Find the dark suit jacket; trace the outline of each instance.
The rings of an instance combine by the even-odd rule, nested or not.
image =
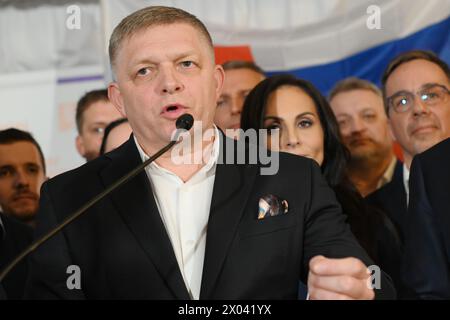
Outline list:
[[[3,288],[1,284],[0,285],[0,301],[2,300],[6,300],[7,298],[6,293],[5,293]]]
[[[2,230],[0,230],[0,271],[4,268],[31,243],[33,230],[26,225],[12,218],[0,213],[1,218],[4,226],[4,235]],[[23,297],[25,285],[27,279],[28,271],[27,261],[25,260],[17,265],[7,276],[2,283],[4,290],[8,299],[22,299]]]
[[[319,254],[331,257],[355,256],[370,265],[370,260],[352,235],[333,193],[323,180],[318,166],[309,159],[280,153],[279,171],[275,176],[260,175],[258,164],[233,165],[221,164],[217,165],[208,226],[200,299],[297,299],[299,279],[306,280],[309,259]],[[147,176],[144,171],[127,184],[93,207],[87,213],[40,248],[33,257],[28,294],[29,298],[101,299],[189,299],[170,241],[157,208]],[[77,169],[54,178],[43,185],[41,196],[41,209],[38,214],[38,234],[45,232],[141,162],[135,143],[131,139],[119,148]],[[284,215],[257,220],[259,199],[269,193],[288,201],[290,211]],[[66,284],[66,268],[73,263],[81,268],[81,290],[68,290]],[[382,290],[376,290],[377,297],[394,298],[395,291],[389,278],[382,274]],[[221,134],[221,158],[226,159],[223,138]]]
[[[414,157],[411,168],[410,185],[410,199],[408,211],[408,220],[405,231],[405,250],[403,266],[404,270],[404,282],[410,286],[421,299],[450,299],[450,139],[447,139],[425,152]]]
[[[407,207],[406,192],[403,181],[403,162],[397,161],[392,179],[390,182],[372,193],[365,198],[370,205],[386,213],[398,230],[401,239],[403,240],[403,231],[407,216]]]

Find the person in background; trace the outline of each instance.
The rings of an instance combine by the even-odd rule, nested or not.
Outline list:
[[[407,209],[409,194],[409,172],[412,159],[415,155],[424,151],[450,136],[450,70],[447,64],[430,51],[410,51],[401,54],[390,62],[382,77],[382,90],[385,103],[385,108],[392,134],[402,149],[405,163],[396,166],[392,181],[365,198],[371,204],[386,212],[397,226],[402,237],[404,228],[408,222]]]
[[[342,141],[350,152],[350,157],[347,167],[348,176],[360,193],[364,197],[391,181],[395,167],[399,162],[394,154],[392,137],[390,133],[388,121],[384,108],[382,93],[374,84],[366,80],[355,78],[347,78],[337,83],[330,93],[329,102],[338,122]]]
[[[16,219],[0,212],[0,270],[3,270],[10,263],[26,248],[30,245],[33,239],[33,229],[29,226],[16,220]],[[5,299],[16,300],[22,299],[24,295],[26,282],[28,275],[28,266],[26,258],[25,260],[16,265],[0,284],[3,287]]]
[[[39,208],[40,190],[41,186],[46,179],[46,172],[45,159],[40,146],[30,133],[14,128],[10,128],[0,131],[0,206],[5,214],[33,227],[35,223],[35,216]]]
[[[215,124],[231,137],[233,138],[237,137],[234,129],[240,128],[240,117],[244,101],[249,92],[261,81],[265,78],[263,70],[253,62],[236,60],[226,62],[222,65],[225,72],[225,78],[223,88],[218,102],[214,120]]]
[[[29,132],[13,128],[0,130],[0,253],[0,271],[4,268],[31,243],[33,230],[35,222],[35,216],[39,206],[40,188],[45,179],[45,158],[39,145]],[[5,292],[6,298],[15,300],[23,298],[28,272],[27,260],[24,260],[14,268],[1,284]]]
[[[122,117],[113,104],[109,101],[108,94],[106,89],[101,89],[97,90],[93,90],[88,92],[78,101],[76,111],[76,124],[78,132],[76,139],[76,147],[79,154],[88,161],[92,160],[99,156],[99,152],[103,136],[104,128],[111,122]]]
[[[348,151],[340,139],[339,128],[337,121],[327,101],[313,85],[306,81],[290,75],[279,75],[265,79],[252,90],[245,101],[241,121],[242,129],[267,129],[269,134],[277,131],[279,138],[279,151],[286,152],[313,159],[319,164],[328,183],[334,190],[344,212],[347,216],[350,227],[360,244],[377,264],[392,277],[397,288],[401,288],[399,263],[401,257],[399,236],[394,226],[390,220],[384,213],[369,207],[348,178],[346,166],[349,155]],[[268,143],[268,148],[273,150],[271,143]]]
[[[128,140],[132,132],[132,130],[126,118],[122,118],[112,122],[106,126],[103,137],[100,149],[100,156],[115,149],[121,145]]]

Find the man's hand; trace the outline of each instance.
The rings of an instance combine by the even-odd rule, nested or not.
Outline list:
[[[375,296],[374,290],[370,286],[370,272],[366,266],[359,260],[355,258],[333,259],[329,259],[322,256],[316,256],[310,260],[309,267],[308,283],[309,299],[314,300],[350,300],[361,299],[372,300]]]

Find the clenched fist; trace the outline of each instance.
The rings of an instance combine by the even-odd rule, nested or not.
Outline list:
[[[316,256],[310,260],[309,267],[308,283],[309,299],[314,300],[354,300],[359,299],[370,300],[374,299],[375,295],[374,291],[370,285],[370,272],[363,262],[355,258],[331,259],[320,256]]]

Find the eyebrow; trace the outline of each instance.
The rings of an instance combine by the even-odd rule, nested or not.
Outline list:
[[[364,113],[369,111],[372,112],[376,112],[375,109],[376,108],[370,107],[366,107],[359,111],[359,113]]]
[[[303,117],[306,115],[311,115],[315,117],[318,116],[315,113],[311,112],[307,111],[309,112],[304,112],[296,116],[296,119]],[[275,116],[268,116],[263,119],[265,120],[271,120],[269,119],[278,120],[283,120],[282,118]]]
[[[20,165],[29,166],[34,166],[40,168],[41,168],[41,165],[37,164],[39,163],[31,162],[27,162]],[[14,165],[6,164],[1,166],[0,165],[0,170],[5,169],[15,169],[15,167]]]
[[[247,94],[251,92],[252,90],[252,88],[248,88],[250,89],[245,89],[239,90],[238,89],[237,94],[242,94],[247,93]],[[225,93],[221,93],[221,96],[225,96],[230,97],[233,95],[231,94]]]
[[[134,60],[131,61],[129,65],[132,67],[134,67],[143,64],[157,64],[152,59],[147,57],[142,57],[144,58],[138,58]],[[190,50],[188,51],[182,52],[175,55],[170,59],[174,61],[175,61],[188,57],[193,56],[197,57],[198,55],[194,50]]]
[[[437,83],[427,83],[423,85],[422,85],[420,89],[418,90],[422,90],[427,89],[431,87],[437,86],[442,87],[447,87],[443,84]]]
[[[352,116],[348,113],[336,113],[336,118],[344,117],[349,118]]]
[[[89,126],[102,125],[107,125],[108,123],[109,122],[100,121],[96,121],[98,122],[94,122],[90,124],[89,125]]]
[[[431,87],[437,86],[441,86],[446,87],[445,85],[439,83],[435,83],[434,82],[430,83],[426,83],[421,86],[417,91],[421,91],[427,89],[428,89]],[[389,98],[403,94],[410,94],[413,92],[406,90],[400,90],[393,94],[389,97],[387,98]]]
[[[38,163],[32,162],[28,162],[24,164],[27,166],[35,166],[39,168],[41,168],[41,167]]]
[[[264,117],[263,121],[264,119],[264,121],[267,120],[283,120],[279,117],[273,116],[266,116],[268,117]]]

